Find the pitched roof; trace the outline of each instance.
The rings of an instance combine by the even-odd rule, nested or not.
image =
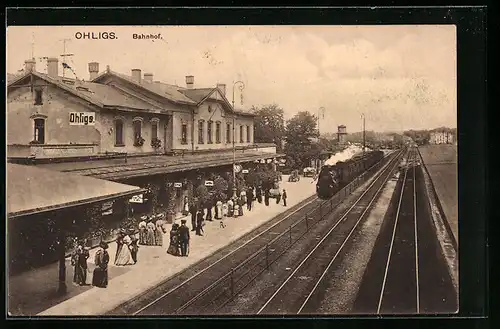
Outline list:
[[[9,84],[14,81],[18,79],[18,78],[23,75],[19,75],[15,74],[7,73],[7,84]]]
[[[102,79],[103,77],[111,75],[111,76],[115,76],[139,87],[143,88],[150,91],[175,103],[185,104],[190,105],[196,105],[196,102],[187,97],[182,93],[178,90],[182,88],[181,87],[163,83],[159,82],[151,82],[138,83],[132,79],[128,76],[117,72],[111,71],[107,71],[94,79],[93,82],[96,82]]]
[[[54,171],[46,169],[42,169],[31,166],[12,164],[7,164],[7,212],[9,218],[52,210],[64,208],[131,195],[142,193],[144,189],[134,186],[117,183],[99,179]]]
[[[54,78],[46,74],[37,72],[32,72],[34,76],[53,84],[73,94],[78,97],[85,99],[100,107],[111,107],[115,106],[124,107],[135,109],[152,110],[157,109],[150,104],[132,96],[122,92],[114,87],[108,85],[60,77]],[[15,86],[17,82],[22,80],[30,75],[30,72],[9,83],[9,86]]]
[[[214,88],[198,88],[196,89],[186,89],[178,90],[182,93],[197,103],[199,103],[211,94],[214,90]]]

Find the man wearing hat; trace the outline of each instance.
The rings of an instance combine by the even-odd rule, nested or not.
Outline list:
[[[95,263],[96,267],[93,273],[92,285],[98,287],[102,288],[106,288],[108,284],[108,271],[109,255],[107,251],[108,247],[107,243],[103,241],[100,242],[99,249],[96,253],[95,258]]]
[[[189,229],[186,225],[186,220],[182,219],[181,221],[181,225],[179,229],[179,240],[181,252],[181,256],[186,257],[188,254],[189,245],[190,235]]]

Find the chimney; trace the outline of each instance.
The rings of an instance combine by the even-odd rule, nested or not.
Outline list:
[[[32,71],[36,71],[36,61],[34,59],[30,59],[25,61],[25,71],[28,72]]]
[[[89,65],[88,66],[90,77],[90,81],[94,80],[98,75],[99,71],[99,63],[95,62],[91,62],[87,64]]]
[[[217,87],[221,92],[225,97],[226,95],[226,84],[217,84]]]
[[[144,73],[144,81],[150,83],[154,82],[153,81],[153,74],[151,73]]]
[[[132,72],[131,75],[133,80],[138,83],[141,83],[141,69],[132,69],[131,72]]]
[[[56,58],[48,58],[47,61],[47,73],[50,77],[54,78],[58,78],[58,59]]]
[[[188,89],[192,89],[194,85],[194,76],[186,76],[186,85]]]

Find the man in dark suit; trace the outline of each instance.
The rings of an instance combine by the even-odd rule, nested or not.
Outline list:
[[[197,201],[195,200],[193,201],[190,207],[191,219],[192,226],[191,227],[191,231],[195,231],[196,227],[196,216],[198,212]]]
[[[186,220],[181,220],[181,225],[179,229],[179,240],[181,252],[181,256],[185,257],[186,256],[188,255],[188,251],[190,238],[190,234],[189,229],[186,225]]]

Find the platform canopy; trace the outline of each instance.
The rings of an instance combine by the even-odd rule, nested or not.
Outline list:
[[[8,163],[7,168],[7,210],[8,218],[12,218],[27,215],[48,211],[66,208],[129,196],[143,193],[144,189],[134,186],[73,174],[37,168],[33,166],[12,164]]]

